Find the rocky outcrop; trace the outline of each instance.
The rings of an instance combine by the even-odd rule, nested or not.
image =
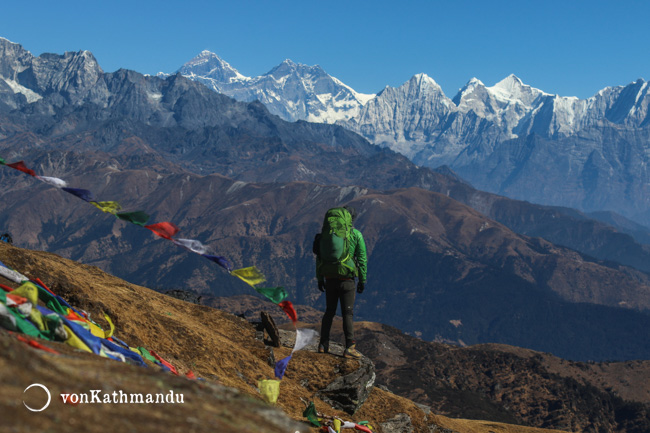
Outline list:
[[[317,397],[331,405],[334,409],[341,410],[352,415],[364,404],[370,393],[375,382],[376,377],[374,365],[368,358],[362,357],[359,361],[359,368],[355,371],[351,373],[337,378],[323,389],[319,390],[316,394]]]

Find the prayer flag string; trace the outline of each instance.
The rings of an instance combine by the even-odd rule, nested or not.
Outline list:
[[[234,270],[230,262],[225,257],[207,254],[207,248],[200,241],[191,239],[177,239],[173,238],[180,230],[176,225],[170,222],[147,224],[150,216],[143,211],[119,212],[123,209],[117,201],[97,201],[91,191],[84,189],[68,187],[68,183],[60,178],[36,175],[35,171],[27,167],[23,161],[7,164],[4,159],[0,157],[0,165],[5,165],[29,175],[49,185],[56,187],[89,203],[103,212],[111,214],[117,218],[148,229],[161,238],[172,241],[176,245],[191,252],[198,254],[222,267],[231,275],[240,279],[275,304],[282,308],[292,322],[296,331],[296,344],[291,355],[277,362],[275,368],[275,375],[281,380],[294,352],[303,348],[307,343],[315,338],[316,331],[309,330],[302,330],[297,328],[297,314],[291,302],[287,300],[288,294],[283,287],[264,288],[255,286],[266,281],[266,277],[254,266]],[[110,356],[115,352],[106,347],[99,347],[77,336],[73,330],[76,324],[67,320],[63,327],[70,333],[69,343],[85,350],[97,353],[102,351]],[[273,381],[264,381],[261,392],[267,396],[267,401],[275,403],[280,386]],[[154,352],[155,358],[158,364],[168,367],[167,363]],[[115,329],[107,315],[106,320],[111,324],[111,330],[105,333],[110,337]],[[68,308],[68,316],[80,318],[72,309]],[[39,317],[36,311],[34,318]],[[315,334],[305,333],[310,331]],[[174,371],[173,367],[169,370]]]

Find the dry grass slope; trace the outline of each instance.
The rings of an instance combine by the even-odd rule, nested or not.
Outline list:
[[[118,431],[153,431],[157,429],[173,432],[270,432],[317,431],[303,422],[301,398],[311,400],[314,392],[341,374],[355,369],[358,362],[334,356],[324,356],[308,351],[297,352],[290,364],[281,386],[281,393],[277,406],[287,417],[262,401],[256,386],[258,380],[273,378],[273,368],[269,361],[270,351],[255,336],[254,328],[245,320],[219,310],[184,302],[126,282],[103,272],[97,268],[76,263],[49,253],[25,250],[0,243],[0,261],[32,278],[38,278],[73,305],[87,311],[101,325],[105,326],[101,312],[109,313],[117,328],[116,335],[134,346],[140,345],[154,350],[177,367],[182,374],[190,370],[206,381],[193,381],[151,368],[145,369],[116,362],[78,351],[59,343],[45,343],[61,353],[56,355],[30,348],[5,331],[0,330],[0,381],[3,391],[0,401],[0,418],[5,427],[15,431],[68,431],[79,428],[89,432]],[[475,421],[456,420],[425,413],[411,401],[375,387],[366,403],[354,417],[336,411],[320,400],[315,400],[317,410],[346,419],[367,420],[377,426],[401,413],[409,414],[417,432],[435,431],[435,426],[463,432],[550,432],[546,430]],[[92,404],[64,405],[58,395],[62,393],[83,393],[95,389],[110,393],[121,389],[126,393],[152,393],[173,391],[184,395],[184,405]],[[31,383],[44,383],[54,395],[52,406],[42,413],[30,413],[22,407],[23,391]],[[283,347],[275,350],[276,359],[289,355],[291,348]]]

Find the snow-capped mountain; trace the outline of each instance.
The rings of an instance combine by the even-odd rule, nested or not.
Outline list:
[[[650,86],[642,78],[626,86],[607,87],[588,99],[555,95],[525,84],[513,74],[490,87],[473,77],[451,100],[435,81],[424,73],[416,75],[399,87],[387,87],[376,95],[362,95],[327,74],[320,67],[300,65],[287,60],[262,76],[247,78],[213,53],[203,52],[179,70],[183,75],[202,82],[212,89],[242,101],[261,100],[271,112],[291,121],[335,122],[364,136],[372,142],[404,154],[417,164],[432,167],[447,165],[478,188],[520,199],[590,211],[611,210],[650,225],[650,117],[648,113]]]
[[[337,79],[329,75],[319,66],[309,66],[286,60],[267,73],[257,77],[244,76],[215,54],[208,51],[204,51],[184,65],[179,71],[183,75],[193,80],[200,81],[212,89],[241,101],[248,102],[258,100],[267,106],[270,112],[290,121],[304,120],[322,123],[333,123],[340,120],[346,120],[357,115],[361,107],[374,96],[358,93]]]

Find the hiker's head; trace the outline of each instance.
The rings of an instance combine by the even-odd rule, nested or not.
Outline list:
[[[357,216],[357,212],[355,208],[349,205],[347,205],[342,208],[346,209],[350,214],[352,219],[352,222],[354,222]]]

